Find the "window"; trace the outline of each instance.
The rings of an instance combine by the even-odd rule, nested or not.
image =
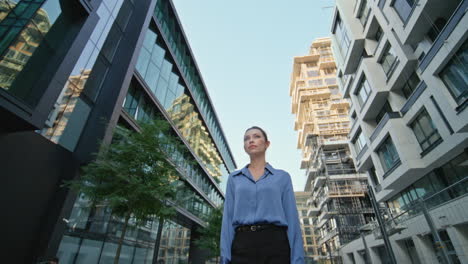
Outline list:
[[[382,119],[385,115],[387,113],[393,112],[392,111],[392,109],[387,100],[377,115],[375,120],[376,124],[379,124]]]
[[[392,140],[390,136],[387,137],[387,138],[378,149],[377,152],[379,156],[382,166],[385,172],[387,172],[395,166],[400,162],[399,156],[396,150]]]
[[[322,79],[318,79],[314,80],[310,80],[308,81],[308,85],[313,87],[314,86],[319,86],[323,84],[323,83]]]
[[[368,170],[369,176],[371,180],[374,185],[375,186],[379,184],[380,183],[376,174],[375,167],[372,167]]]
[[[416,72],[413,72],[411,76],[409,78],[404,84],[402,88],[402,91],[405,97],[408,99],[410,95],[411,95],[416,88],[420,82],[420,79]]]
[[[395,0],[393,4],[393,7],[402,21],[405,23],[408,19],[414,6],[415,6],[415,0]]]
[[[337,40],[340,51],[343,57],[346,57],[350,44],[350,40],[349,38],[343,22],[339,16],[338,14],[337,18],[335,32],[334,31]]]
[[[381,64],[384,71],[387,76],[391,76],[390,75],[396,66],[398,61],[396,54],[389,43],[387,45],[384,50],[383,53],[382,57],[379,62]]]
[[[325,78],[325,83],[328,85],[335,85],[336,83],[336,78],[327,78],[326,80]]]
[[[310,77],[315,77],[319,76],[319,71],[317,70],[311,70],[307,71],[307,76]]]
[[[366,141],[363,132],[362,134],[362,130],[359,130],[359,132],[357,132],[357,134],[353,142],[356,152],[356,154],[359,154],[366,145]]]
[[[379,25],[374,35],[374,38],[373,39],[378,42],[380,42],[381,38],[382,40],[383,32],[380,26]]]
[[[370,8],[367,4],[367,0],[362,0],[361,3],[360,9],[358,13],[358,17],[362,25],[365,26],[367,22],[370,12]]]
[[[367,81],[365,76],[364,75],[357,89],[356,95],[359,103],[361,107],[364,105],[368,98],[371,92],[371,89],[368,82]]]
[[[317,62],[309,62],[311,63],[306,63],[306,67],[309,68],[316,67],[317,66]]]
[[[454,98],[459,104],[468,98],[468,41],[466,41],[444,68],[439,75],[451,93]]]
[[[441,137],[436,128],[432,120],[424,108],[422,111],[410,125],[423,151],[427,150],[432,146],[437,144],[441,142]]]
[[[447,22],[446,18],[440,17],[435,20],[430,29],[427,33],[427,37],[432,41],[430,42],[434,42],[436,38],[437,38],[439,34],[445,26]]]

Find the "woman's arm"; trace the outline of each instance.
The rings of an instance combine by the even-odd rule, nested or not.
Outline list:
[[[230,263],[231,259],[231,247],[234,235],[234,228],[232,224],[233,213],[234,209],[234,188],[231,175],[229,175],[226,190],[226,195],[224,205],[221,234],[220,248],[221,250],[220,254],[221,258],[221,264],[226,264]]]
[[[304,264],[304,254],[302,234],[295,198],[290,175],[287,172],[287,181],[285,189],[283,192],[282,203],[288,225],[287,233],[291,249],[291,264]]]

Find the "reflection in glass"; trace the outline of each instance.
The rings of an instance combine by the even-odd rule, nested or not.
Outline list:
[[[25,69],[30,73],[37,70],[37,67],[32,67],[27,68],[26,66],[30,61],[34,61],[35,66],[38,64],[37,60],[30,60],[33,57],[42,57],[52,54],[52,49],[47,40],[47,34],[58,17],[61,12],[58,0],[50,0],[46,2],[45,0],[29,1],[15,1],[8,0],[0,2],[0,87],[6,90],[11,94],[21,99],[26,103],[34,107],[37,102],[38,98],[33,98],[32,85],[24,85],[24,79],[17,79],[18,75]],[[23,75],[28,75],[24,72]]]
[[[166,220],[163,226],[162,233],[158,255],[157,263],[172,263],[176,264],[188,263],[188,256],[190,244],[190,240],[191,230],[176,223],[168,220]]]
[[[158,42],[159,40],[153,25],[147,30],[143,46],[140,53],[136,68],[156,97],[166,110],[177,127],[210,174],[212,176],[221,180],[222,172],[222,168],[224,164],[211,136],[186,88],[179,83],[180,76],[172,71],[173,65],[165,56],[167,53]],[[130,102],[126,102],[130,114],[133,115],[135,110],[130,104]]]

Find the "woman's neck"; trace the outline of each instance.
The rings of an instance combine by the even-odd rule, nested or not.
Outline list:
[[[266,160],[264,154],[263,156],[257,157],[251,157],[250,164],[249,163],[249,168],[254,169],[264,169],[266,164]]]

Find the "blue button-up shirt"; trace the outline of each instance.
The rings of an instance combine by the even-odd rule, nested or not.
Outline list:
[[[287,226],[287,233],[291,250],[291,264],[300,264],[304,263],[303,241],[291,178],[287,172],[275,169],[268,163],[265,168],[265,172],[256,182],[247,167],[235,172],[231,173],[228,178],[224,208],[221,236],[221,263],[223,264],[231,262],[231,247],[235,232],[235,228],[242,225],[251,225],[257,223],[269,223],[281,226]]]

